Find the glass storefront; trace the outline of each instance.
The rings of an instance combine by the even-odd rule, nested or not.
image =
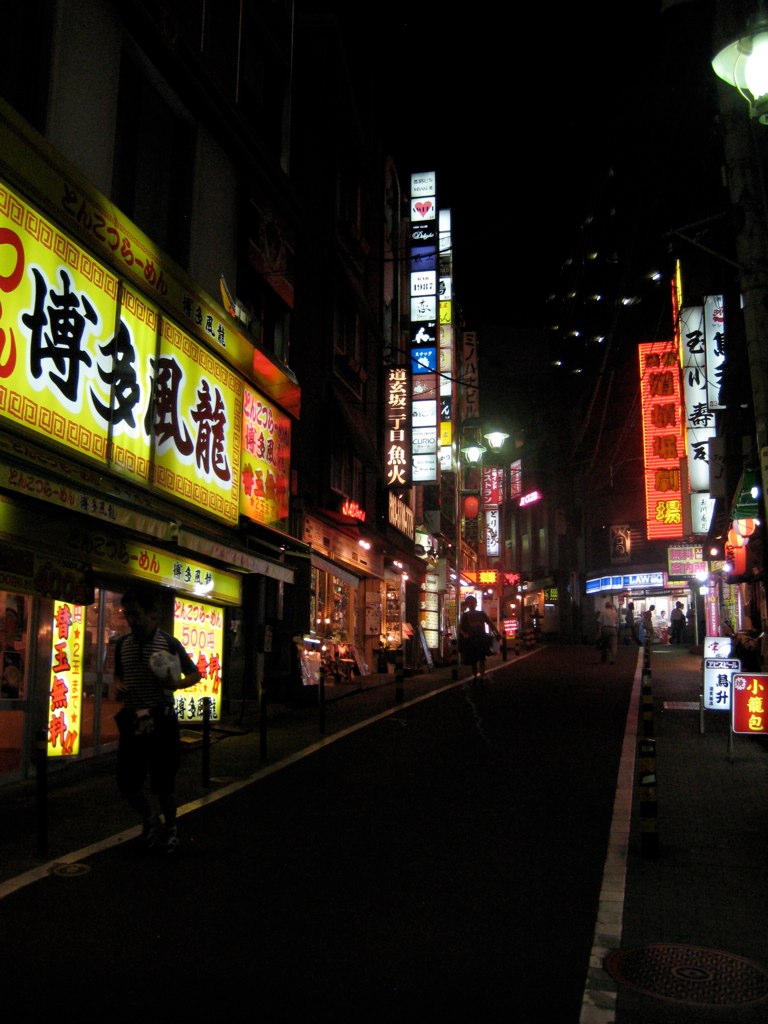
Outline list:
[[[19,774],[22,766],[24,739],[24,703],[28,690],[29,613],[30,601],[26,596],[7,592],[0,592],[0,623],[2,630],[0,645],[2,652],[2,683],[0,691],[0,776]]]
[[[2,658],[2,692],[0,696],[0,785],[19,780],[30,774],[40,736],[47,731],[49,765],[92,757],[115,749],[119,738],[115,717],[120,708],[114,676],[116,642],[128,629],[121,610],[122,585],[119,591],[97,587],[88,606],[0,591],[0,650]],[[220,715],[224,663],[224,609],[177,593],[161,627],[177,635],[198,667],[203,678],[197,685],[177,693],[177,713],[183,726],[201,723],[206,698],[212,719]]]

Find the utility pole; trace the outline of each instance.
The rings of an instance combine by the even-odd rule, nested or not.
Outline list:
[[[756,456],[759,460],[762,480],[763,519],[768,522],[768,507],[765,494],[765,482],[768,477],[768,219],[766,215],[766,196],[754,132],[765,130],[756,118],[751,118],[743,98],[735,88],[718,79],[716,84],[727,182],[731,205],[736,215],[734,237],[739,279],[755,426]]]

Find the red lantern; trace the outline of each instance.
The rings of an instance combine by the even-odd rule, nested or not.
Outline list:
[[[745,542],[744,538],[735,528],[731,528],[728,533],[728,542],[731,547],[736,550],[744,546]]]
[[[464,514],[466,519],[476,519],[479,511],[479,498],[473,495],[464,497]]]
[[[742,548],[734,549],[733,556],[733,571],[735,575],[743,575],[747,572],[746,559],[746,548]]]
[[[744,518],[742,519],[733,520],[733,528],[744,538],[750,538],[756,529],[754,518]]]

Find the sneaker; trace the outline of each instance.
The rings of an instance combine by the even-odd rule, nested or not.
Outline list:
[[[178,832],[178,827],[175,825],[165,829],[162,834],[159,844],[165,853],[170,854],[176,851],[180,843]]]
[[[142,845],[148,850],[151,850],[158,846],[162,832],[161,825],[157,817],[152,817],[145,822],[143,826],[141,838]]]

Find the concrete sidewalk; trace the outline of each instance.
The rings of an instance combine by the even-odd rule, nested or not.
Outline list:
[[[768,742],[762,736],[731,735],[729,712],[702,710],[703,668],[701,653],[681,646],[660,645],[652,647],[649,662],[643,661],[637,718],[637,758],[621,920],[620,947],[609,952],[602,964],[605,992],[614,994],[603,1007],[584,1014],[581,1024],[670,1024],[705,1021],[733,1024],[765,1024],[768,1018],[768,894],[765,879],[768,857]]]

